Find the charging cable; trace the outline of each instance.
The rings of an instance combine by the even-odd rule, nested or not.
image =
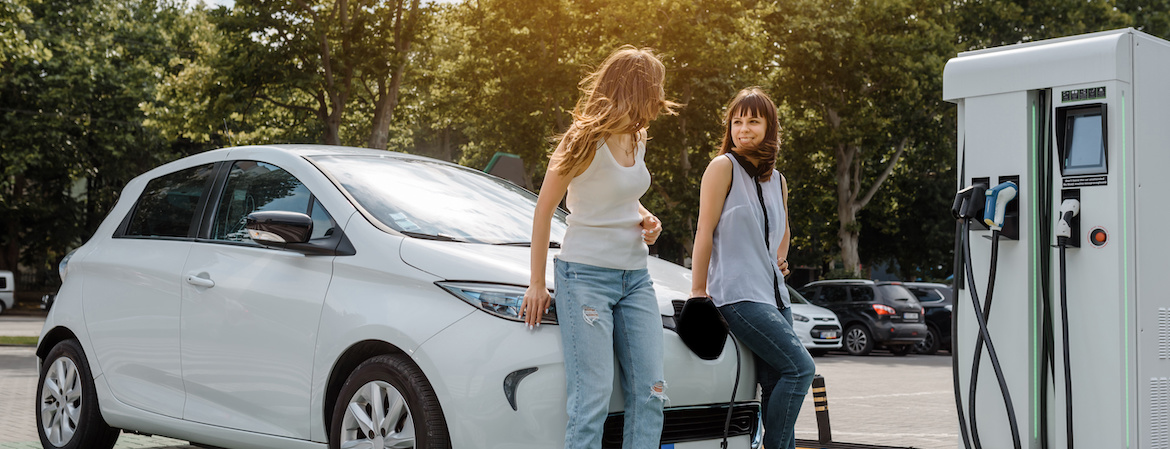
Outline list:
[[[975,404],[979,362],[982,358],[983,346],[986,342],[987,351],[1003,397],[1013,441],[1014,448],[1022,449],[1022,444],[1019,436],[1018,423],[1004,374],[987,327],[986,315],[989,314],[997,267],[999,232],[1002,228],[1008,202],[1015,198],[1019,188],[1012,182],[1006,182],[986,191],[980,184],[959,191],[951,210],[962,223],[964,263],[975,316],[979,327],[968,398],[972,437],[976,448],[981,449],[982,445],[978,435],[975,412]],[[981,210],[985,224],[992,228],[992,249],[989,273],[988,289],[983,309],[980,308],[975,283],[970,251],[970,218],[978,217]],[[960,396],[958,382],[955,383],[956,397]],[[964,444],[968,442],[964,432]],[[961,402],[956,405],[961,411]]]
[[[1080,204],[1078,200],[1070,198],[1063,201],[1060,208],[1060,216],[1057,226],[1057,242],[1059,249],[1060,301],[1063,344],[1062,345],[1064,372],[1064,379],[1066,422],[1066,431],[1067,449],[1073,449],[1073,419],[1072,390],[1067,299],[1067,285],[1066,250],[1072,234],[1071,220],[1079,214]]]

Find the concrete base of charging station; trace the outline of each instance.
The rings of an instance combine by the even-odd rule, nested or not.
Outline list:
[[[865,444],[860,444],[836,442],[827,442],[823,443],[812,440],[804,440],[796,439],[796,445],[797,449],[915,449],[911,447],[893,446],[885,446]]]

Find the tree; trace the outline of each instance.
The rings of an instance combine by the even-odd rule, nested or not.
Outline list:
[[[921,152],[946,151],[936,135],[923,135],[915,130],[946,125],[940,121],[948,107],[941,102],[941,72],[946,60],[953,55],[953,36],[943,10],[934,2],[911,0],[872,2],[848,0],[794,0],[781,3],[765,22],[776,39],[773,56],[780,63],[774,80],[797,128],[791,131],[791,146],[807,154],[808,168],[802,173],[813,179],[798,179],[798,186],[831,185],[835,191],[835,213],[822,213],[826,217],[836,217],[836,244],[846,271],[860,270],[859,244],[862,226],[858,214],[872,202],[904,157],[917,157]]]
[[[116,199],[119,191],[129,179],[175,155],[175,149],[142,125],[141,103],[152,101],[154,78],[163,72],[163,63],[179,49],[154,27],[167,29],[181,12],[177,5],[147,0],[93,0],[83,1],[43,0],[27,3],[28,19],[20,30],[33,48],[44,48],[37,56],[14,59],[0,73],[0,212],[4,222],[0,232],[0,267],[11,269],[21,266],[50,270],[65,252],[93,233]]]

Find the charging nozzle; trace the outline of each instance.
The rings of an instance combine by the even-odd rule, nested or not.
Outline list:
[[[1071,224],[1073,220],[1079,213],[1080,205],[1079,200],[1072,198],[1067,198],[1061,203],[1060,210],[1060,216],[1055,235],[1059,238],[1068,238],[1072,236],[1072,228]]]
[[[957,220],[973,218],[982,216],[984,207],[986,186],[981,183],[976,183],[957,192],[951,211],[953,217]]]
[[[1006,181],[986,191],[983,222],[994,230],[1001,229],[1003,225],[1008,203],[1014,199],[1018,192],[1018,187],[1014,182]]]

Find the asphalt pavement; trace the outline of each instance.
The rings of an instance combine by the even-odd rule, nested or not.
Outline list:
[[[954,449],[960,446],[956,413],[953,401],[950,358],[945,355],[912,355],[897,357],[881,350],[866,357],[856,357],[838,353],[816,358],[817,372],[825,378],[832,441],[837,442],[921,449]],[[26,346],[0,346],[0,449],[39,449],[35,418],[37,371],[34,348]],[[43,315],[0,315],[0,336],[38,336],[43,325]],[[115,448],[143,448],[198,449],[184,441],[160,437],[150,437],[123,433]],[[816,440],[819,436],[811,392],[806,398],[796,426],[796,439]]]

